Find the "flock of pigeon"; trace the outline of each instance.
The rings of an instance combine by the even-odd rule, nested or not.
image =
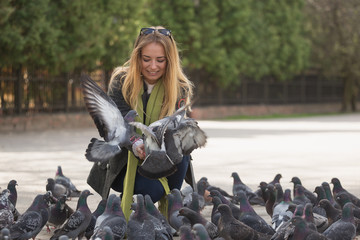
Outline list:
[[[208,180],[205,176],[197,182],[196,192],[188,185],[180,190],[174,189],[166,197],[168,201],[168,207],[167,216],[162,215],[156,206],[148,195],[134,195],[134,201],[131,207],[133,211],[128,222],[125,218],[121,206],[121,198],[115,194],[111,194],[108,198],[100,201],[92,213],[87,203],[87,197],[93,194],[88,190],[79,191],[62,172],[61,166],[58,166],[54,179],[49,178],[45,193],[37,195],[26,211],[20,214],[16,209],[17,195],[16,180],[11,180],[1,194],[0,199],[0,240],[7,239],[34,239],[45,226],[51,239],[125,239],[172,239],[176,236],[182,240],[231,239],[235,240],[270,239],[278,240],[283,239],[295,240],[306,239],[328,239],[339,240],[354,239],[360,230],[360,199],[343,188],[338,178],[332,178],[333,189],[326,181],[311,191],[307,190],[302,184],[298,177],[292,177],[293,189],[282,189],[280,182],[281,174],[277,174],[270,183],[261,182],[258,189],[254,191],[244,184],[236,172],[232,172],[233,182],[231,195],[221,188],[209,184]],[[253,205],[263,206],[271,219],[271,223],[267,221],[254,210]],[[77,205],[74,210],[65,202],[72,197],[78,198]],[[205,207],[212,208],[210,216],[205,216],[202,211]]]

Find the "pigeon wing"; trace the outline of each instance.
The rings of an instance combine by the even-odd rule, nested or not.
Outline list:
[[[121,113],[114,102],[90,77],[86,75],[82,75],[81,80],[81,84],[84,96],[86,107],[92,118],[99,132],[100,136],[104,138],[106,142],[108,142],[121,135],[125,135],[126,128],[120,126],[124,126],[124,119],[121,114]]]

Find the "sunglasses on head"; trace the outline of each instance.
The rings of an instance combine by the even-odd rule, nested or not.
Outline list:
[[[147,35],[155,32],[156,31],[162,34],[163,35],[171,37],[171,31],[167,29],[163,29],[147,28],[142,28],[140,31],[140,35]]]

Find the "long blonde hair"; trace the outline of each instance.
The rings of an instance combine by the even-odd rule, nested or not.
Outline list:
[[[124,80],[122,86],[122,93],[127,104],[131,106],[132,109],[137,109],[138,103],[138,96],[143,86],[143,81],[141,77],[141,52],[143,47],[153,42],[160,43],[164,48],[167,63],[166,66],[166,71],[162,77],[165,91],[162,109],[161,108],[160,118],[170,115],[174,112],[177,100],[181,97],[185,98],[187,104],[189,103],[193,93],[193,83],[187,78],[182,69],[181,63],[176,43],[173,36],[166,36],[156,31],[147,35],[139,35],[135,41],[134,48],[130,56],[130,58],[122,67],[118,67],[113,71],[110,82],[110,85],[117,75],[124,73]],[[150,28],[161,29],[164,27],[158,26]],[[181,96],[184,91],[187,95],[185,96]]]

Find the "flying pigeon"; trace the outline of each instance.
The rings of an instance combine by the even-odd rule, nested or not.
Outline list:
[[[140,174],[151,179],[156,179],[168,176],[172,174],[177,171],[176,163],[169,156],[166,147],[164,135],[166,131],[169,124],[175,120],[178,115],[185,111],[185,105],[179,109],[172,115],[161,119],[152,123],[148,126],[140,122],[130,122],[129,124],[141,130],[144,136],[145,158],[138,170]]]
[[[48,220],[49,216],[48,206],[49,202],[49,196],[46,194],[38,194],[35,198],[29,208],[22,214],[17,222],[10,227],[10,231],[12,239],[27,239],[31,238],[35,239],[35,238],[39,233],[45,225]]]
[[[105,142],[96,138],[92,138],[85,155],[87,159],[92,162],[105,162],[115,155],[121,152],[123,146],[130,150],[132,144],[131,140],[134,135],[133,133],[133,129],[128,123],[134,120],[137,115],[136,111],[130,110],[124,118],[114,102],[88,75],[81,75],[81,84],[86,107],[94,122],[99,132],[100,136],[104,138]]]
[[[87,201],[88,196],[93,195],[89,190],[85,190],[83,191],[82,191],[78,200],[76,211],[69,217],[60,229],[58,229],[50,239],[53,240],[57,239],[62,235],[66,235],[70,238],[76,239],[75,238],[77,237],[81,239],[81,238],[84,234],[85,231],[91,220],[91,212],[88,206]]]
[[[69,177],[66,177],[63,173],[61,166],[58,166],[56,171],[54,181],[55,179],[55,183],[61,184],[65,186],[70,192],[70,197],[79,197],[81,192],[82,191],[78,190]]]
[[[329,226],[329,228],[324,231],[323,234],[329,239],[354,239],[356,235],[356,228],[354,224],[353,208],[353,204],[351,203],[346,203],[344,207],[342,213],[341,218]]]

